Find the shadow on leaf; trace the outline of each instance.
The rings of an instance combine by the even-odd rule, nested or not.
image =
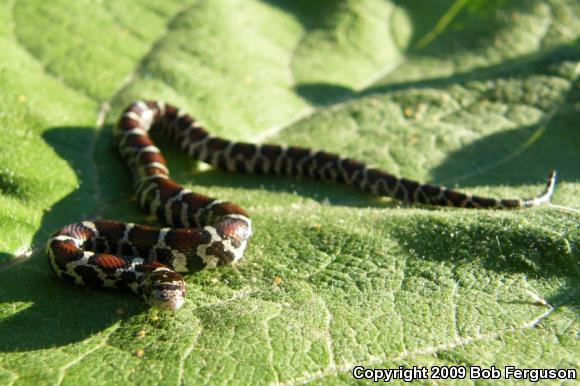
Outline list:
[[[12,305],[13,309],[10,316],[5,317],[0,323],[0,351],[10,352],[35,350],[68,344],[81,341],[119,321],[127,318],[143,309],[143,303],[133,294],[120,294],[113,291],[98,291],[67,284],[58,279],[49,267],[48,260],[44,250],[44,244],[51,233],[57,228],[82,219],[87,216],[87,207],[92,208],[97,204],[91,191],[92,187],[87,182],[86,150],[94,135],[94,129],[83,127],[52,128],[45,133],[44,139],[70,166],[77,174],[80,187],[62,199],[44,213],[42,224],[32,240],[36,250],[30,258],[18,260],[0,270],[0,280],[3,284],[3,290],[0,294],[0,302]]]
[[[322,107],[326,105],[331,105],[339,102],[343,100],[347,100],[352,99],[356,96],[356,92],[350,88],[344,86],[321,83],[303,83],[295,86],[295,91],[301,96],[306,99],[311,103],[317,106]]]
[[[557,277],[558,289],[550,293],[546,300],[553,306],[568,305],[580,305],[577,294],[580,272],[577,268],[577,246],[574,240],[568,240],[556,232],[551,232],[539,227],[520,227],[521,221],[516,218],[491,216],[478,217],[476,221],[467,219],[461,222],[449,222],[444,219],[430,218],[428,224],[413,222],[396,228],[393,235],[399,239],[399,243],[413,259],[425,259],[453,264],[455,270],[461,270],[465,272],[486,270],[509,276],[523,274],[526,279],[536,279],[540,282]]]
[[[570,110],[561,111],[534,125],[504,131],[486,136],[450,154],[444,162],[432,171],[435,181],[440,181],[447,184],[458,182],[464,186],[503,184],[513,186],[532,183],[541,184],[550,170],[558,170],[558,182],[578,182],[578,149],[580,145],[578,134],[570,128],[574,126],[575,112]],[[570,101],[570,105],[578,102]],[[558,188],[556,184],[556,194]]]

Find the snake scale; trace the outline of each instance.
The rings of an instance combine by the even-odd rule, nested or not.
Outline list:
[[[549,201],[554,189],[556,173],[551,171],[544,191],[536,197],[528,199],[501,199],[473,196],[443,187],[420,183],[393,175],[355,160],[322,151],[267,144],[260,145],[231,141],[212,135],[183,110],[159,101],[137,101],[124,110],[115,130],[119,152],[131,171],[137,199],[142,208],[158,217],[167,227],[160,228],[108,220],[84,221],[65,226],[56,231],[47,241],[47,252],[52,268],[60,278],[68,282],[96,287],[126,288],[143,296],[150,305],[165,309],[176,310],[184,304],[187,285],[179,272],[189,272],[235,263],[242,257],[252,234],[252,224],[249,216],[241,206],[189,191],[170,178],[165,159],[150,137],[149,132],[159,132],[169,137],[184,151],[193,158],[229,172],[285,175],[326,180],[350,185],[373,195],[391,197],[397,200],[428,205],[479,208],[508,209],[533,207]]]

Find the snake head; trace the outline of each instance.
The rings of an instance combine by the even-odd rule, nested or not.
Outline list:
[[[142,288],[143,295],[146,300],[151,306],[164,310],[169,310],[174,311],[182,307],[185,301],[186,289],[186,285],[181,275],[167,267],[163,266],[158,266],[148,273],[144,279],[144,284]]]

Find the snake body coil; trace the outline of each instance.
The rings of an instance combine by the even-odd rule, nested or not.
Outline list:
[[[535,198],[525,199],[498,199],[473,196],[442,187],[425,184],[394,176],[355,160],[324,152],[303,148],[233,142],[211,135],[185,112],[163,102],[139,101],[128,107],[123,113],[119,121],[116,134],[120,153],[131,171],[139,205],[168,225],[165,229],[113,221],[85,221],[68,225],[56,231],[47,242],[47,251],[52,268],[60,278],[73,283],[98,287],[127,288],[144,296],[150,304],[165,309],[179,309],[183,304],[187,287],[179,272],[189,272],[234,263],[242,257],[252,233],[251,221],[246,211],[237,205],[192,192],[170,179],[165,159],[148,134],[155,131],[164,133],[176,142],[180,148],[194,158],[230,172],[274,174],[314,178],[348,184],[375,195],[391,197],[406,202],[455,207],[508,209],[530,207],[549,201],[555,182],[555,171],[549,175],[544,192]]]

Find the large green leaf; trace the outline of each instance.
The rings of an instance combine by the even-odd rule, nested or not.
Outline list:
[[[459,365],[578,368],[580,207],[579,62],[580,8],[576,0],[526,1],[281,1],[235,0],[201,1],[57,0],[48,2],[6,0],[0,3],[0,231],[0,384],[159,383],[351,383],[353,366],[379,367]],[[560,172],[552,207],[509,212],[457,210],[417,207],[376,199],[335,185],[272,177],[240,176],[202,168],[173,149],[167,150],[174,178],[195,190],[240,203],[253,214],[256,234],[241,265],[190,275],[188,301],[176,314],[155,313],[132,294],[89,290],[63,284],[50,272],[42,246],[54,228],[82,219],[100,217],[150,223],[133,202],[128,174],[110,145],[112,126],[119,111],[132,100],[163,99],[188,109],[214,132],[230,138],[307,145],[363,159],[406,177],[459,187],[474,193],[511,197],[531,196],[542,190],[544,176],[553,168]]]

